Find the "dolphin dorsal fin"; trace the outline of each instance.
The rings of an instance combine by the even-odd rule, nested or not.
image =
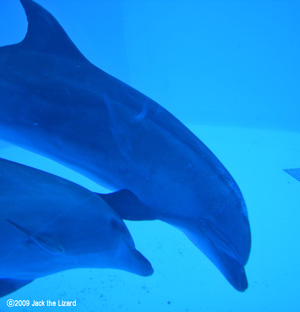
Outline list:
[[[59,56],[81,60],[86,60],[86,59],[77,48],[57,21],[51,14],[38,4],[31,0],[20,0],[25,10],[28,22],[28,28],[27,33],[23,41],[20,43],[24,49],[31,50],[43,53],[59,55]]]
[[[138,198],[137,196],[130,191],[126,189],[122,189],[113,193],[103,194],[97,193],[97,195],[101,197],[109,206],[119,214],[122,219],[134,221],[147,220],[154,220],[158,218],[158,215],[157,215],[146,207]]]

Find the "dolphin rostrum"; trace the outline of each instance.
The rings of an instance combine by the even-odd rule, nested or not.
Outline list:
[[[143,220],[160,219],[181,229],[190,239],[219,269],[227,279],[237,290],[242,291],[248,287],[244,268],[249,256],[251,240],[247,211],[243,197],[235,181],[221,163],[205,145],[178,120],[161,106],[134,89],[91,64],[78,50],[53,16],[32,0],[21,0],[28,19],[28,29],[25,39],[20,43],[0,48],[0,135],[3,139],[49,157],[78,171],[114,191],[125,190],[120,194],[107,196],[106,200],[112,203],[124,219]],[[134,210],[126,211],[126,190],[134,194],[142,204]]]
[[[136,250],[130,234],[125,224],[118,214],[98,195],[78,185],[48,173],[9,161],[0,159],[0,281],[0,297],[8,294],[33,281],[34,279],[68,269],[81,268],[113,268],[120,269],[144,276],[152,274],[153,270],[150,263]]]

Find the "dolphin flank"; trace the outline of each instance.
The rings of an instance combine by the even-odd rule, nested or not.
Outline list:
[[[136,90],[94,66],[82,55],[53,16],[32,0],[21,0],[28,19],[28,29],[25,39],[20,43],[0,48],[0,138],[49,157],[78,171],[114,191],[122,191],[101,197],[107,202],[125,219],[135,220],[158,219],[173,225],[184,232],[189,238],[218,268],[230,283],[239,291],[244,291],[248,285],[244,267],[248,260],[251,245],[250,230],[246,206],[239,188],[234,180],[221,163],[205,145],[178,120],[161,106]],[[5,226],[24,235],[22,231],[6,220]],[[26,230],[26,226],[13,218],[8,219]],[[128,194],[134,194],[136,200],[128,199]],[[126,209],[128,200],[131,210]]]

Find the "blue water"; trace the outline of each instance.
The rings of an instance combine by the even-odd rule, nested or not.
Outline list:
[[[0,311],[173,311],[177,312],[220,311],[300,311],[298,283],[300,278],[299,257],[299,215],[300,183],[282,170],[300,167],[300,60],[300,24],[299,19],[300,1],[157,1],[117,0],[103,1],[39,0],[38,2],[54,15],[83,54],[94,64],[154,99],[180,119],[211,148],[236,179],[246,199],[252,233],[252,250],[246,269],[249,287],[244,294],[233,289],[213,265],[176,229],[159,221],[127,223],[138,249],[151,261],[155,270],[154,275],[146,278],[115,270],[73,270],[39,279],[15,293],[0,300]],[[98,185],[55,163],[0,141],[0,156],[25,163],[70,179],[95,191],[101,191]],[[25,14],[18,0],[0,0],[0,46],[18,42],[25,36],[27,24]],[[76,300],[77,307],[8,308],[5,301],[10,298],[36,300]]]

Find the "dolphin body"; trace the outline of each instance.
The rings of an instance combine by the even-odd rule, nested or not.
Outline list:
[[[9,161],[0,158],[0,297],[10,293],[40,277],[73,268],[115,268],[124,270],[144,276],[152,274],[153,270],[150,263],[135,249],[134,243],[125,224],[118,214],[98,195],[78,185],[48,173]]]
[[[136,90],[99,69],[89,62],[75,46],[54,17],[32,0],[21,0],[28,19],[28,29],[25,39],[20,43],[0,48],[0,135],[3,139],[51,158],[80,172],[112,190],[128,190],[134,194],[142,204],[137,205],[129,203],[134,209],[127,210],[127,192],[109,195],[102,197],[119,212],[123,219],[138,220],[160,219],[181,229],[190,239],[219,269],[231,284],[239,291],[243,291],[248,287],[244,268],[249,256],[251,240],[247,211],[243,197],[235,181],[221,163],[205,145],[178,120],[161,106]]]

